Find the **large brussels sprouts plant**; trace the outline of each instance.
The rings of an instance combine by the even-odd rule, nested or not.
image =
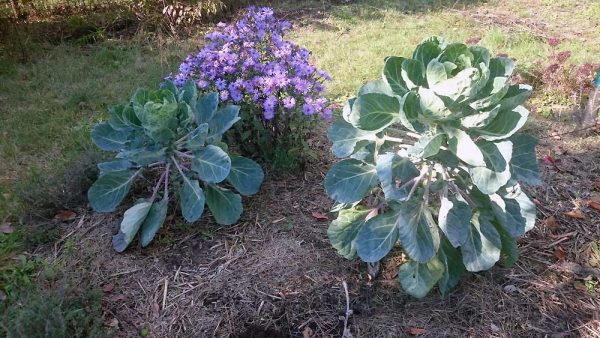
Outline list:
[[[516,133],[526,122],[528,111],[521,105],[531,92],[531,86],[510,83],[514,65],[510,58],[490,57],[489,51],[482,47],[449,42],[434,36],[418,45],[411,58],[386,57],[382,78],[365,84],[345,106],[342,118],[334,123],[328,133],[334,155],[343,159],[332,166],[325,178],[325,187],[329,196],[338,202],[334,208],[339,217],[330,224],[328,232],[332,244],[342,256],[350,259],[358,255],[364,262],[377,263],[399,243],[407,261],[399,267],[399,282],[406,292],[416,297],[424,297],[436,283],[443,295],[455,286],[467,270],[474,272],[490,269],[498,260],[510,266],[517,258],[516,238],[534,227],[536,208],[522,190],[520,183],[537,184],[539,179],[535,148],[537,142],[534,137]]]
[[[262,182],[264,175],[260,166],[252,160],[238,156],[229,156],[227,145],[221,142],[222,135],[239,120],[239,106],[230,105],[219,107],[218,93],[199,94],[194,83],[189,81],[181,89],[166,81],[161,89],[154,91],[138,90],[127,104],[113,107],[108,121],[97,124],[92,131],[92,140],[101,150],[117,152],[116,157],[113,161],[98,164],[100,176],[87,193],[92,209],[99,212],[113,212],[128,193],[135,179],[142,178],[144,173],[152,174],[144,178],[145,182],[154,182],[150,197],[139,200],[125,212],[119,232],[112,239],[114,250],[123,252],[139,231],[141,246],[148,246],[167,216],[170,188],[175,187],[178,195],[181,212],[187,222],[195,222],[202,216],[206,202],[217,223],[227,225],[235,223],[241,216],[242,210],[241,195],[251,195],[257,192]],[[235,188],[240,194],[234,192],[229,188]]]

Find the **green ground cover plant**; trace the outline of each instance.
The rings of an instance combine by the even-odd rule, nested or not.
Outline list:
[[[337,203],[338,218],[331,223],[328,232],[332,245],[346,258],[360,257],[365,262],[378,263],[399,243],[407,257],[398,274],[400,283],[407,292],[416,297],[424,297],[436,283],[444,295],[459,282],[465,271],[475,272],[489,269],[500,260],[510,266],[518,259],[516,239],[534,227],[536,207],[523,191],[519,183],[540,184],[535,148],[537,142],[534,137],[516,133],[526,122],[529,112],[521,105],[531,92],[531,86],[511,83],[515,63],[506,57],[491,57],[489,51],[482,47],[449,42],[440,37],[432,37],[419,44],[410,58],[392,56],[386,58],[381,79],[368,82],[360,88],[356,97],[349,100],[344,109],[343,116],[334,123],[328,133],[334,155],[343,159],[332,166],[325,178],[325,190]]]

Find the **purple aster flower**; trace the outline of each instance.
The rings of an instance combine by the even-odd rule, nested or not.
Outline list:
[[[294,108],[296,102],[294,98],[290,96],[288,96],[283,99],[283,104],[286,109],[290,109]]]

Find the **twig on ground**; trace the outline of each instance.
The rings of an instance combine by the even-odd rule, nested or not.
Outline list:
[[[346,301],[346,309],[344,323],[343,338],[353,338],[352,334],[348,328],[348,322],[349,318],[352,314],[352,310],[350,308],[350,304],[348,288],[346,281],[342,282],[344,289]]]

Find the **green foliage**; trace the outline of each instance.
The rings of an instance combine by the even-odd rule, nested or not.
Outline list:
[[[150,243],[166,218],[169,200],[169,190],[172,185],[179,190],[178,196],[183,217],[190,223],[197,221],[203,213],[205,202],[219,224],[234,224],[242,214],[241,196],[232,191],[231,187],[243,195],[254,195],[261,185],[264,175],[260,166],[250,159],[229,155],[227,146],[221,142],[223,134],[239,120],[239,107],[230,105],[219,107],[218,95],[211,93],[204,94],[198,93],[195,84],[191,81],[180,89],[167,81],[161,89],[154,91],[138,90],[127,104],[112,107],[108,121],[97,124],[91,132],[93,142],[102,150],[117,152],[114,161],[99,163],[100,176],[88,191],[88,198],[92,207],[99,212],[113,212],[128,194],[135,180],[145,174],[157,176],[151,197],[139,200],[125,212],[119,233],[113,237],[113,247],[119,252],[124,251],[139,231],[141,245],[145,247]],[[162,198],[157,197],[162,191]]]
[[[535,151],[536,139],[527,135],[515,134],[525,123],[529,112],[520,104],[529,96],[531,86],[511,84],[510,79],[514,68],[513,61],[507,58],[492,58],[485,48],[449,42],[434,36],[418,45],[411,58],[388,57],[385,62],[382,79],[370,82],[361,87],[356,98],[350,99],[344,109],[342,118],[334,123],[328,133],[334,155],[343,159],[334,165],[326,175],[324,185],[329,196],[337,201],[338,219],[332,222],[328,232],[332,244],[346,259],[358,256],[365,262],[377,262],[384,258],[398,242],[410,260],[400,267],[399,276],[401,286],[414,297],[424,297],[436,283],[443,295],[456,285],[465,271],[482,271],[490,268],[501,259],[506,264],[513,264],[517,257],[515,239],[534,227],[536,207],[522,190],[519,183],[536,184],[540,183]]]

